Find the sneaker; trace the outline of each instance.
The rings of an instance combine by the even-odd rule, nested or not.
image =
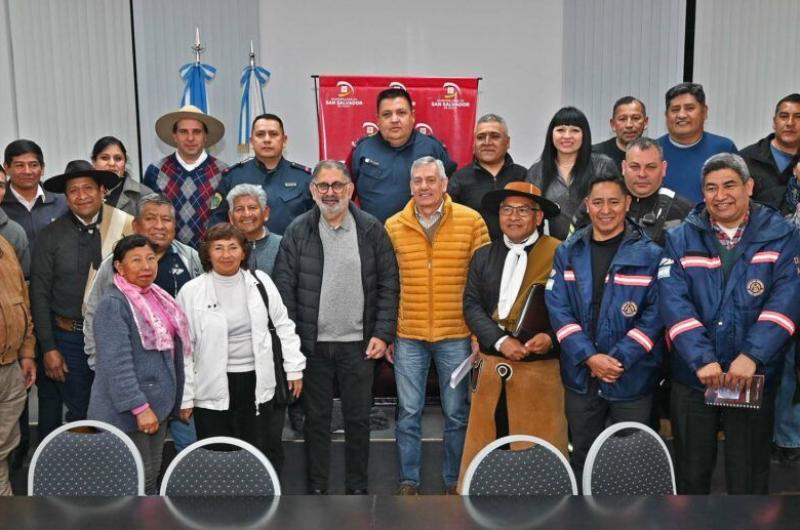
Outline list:
[[[418,488],[410,484],[401,484],[397,492],[397,495],[403,495],[401,496],[410,495],[419,495]]]

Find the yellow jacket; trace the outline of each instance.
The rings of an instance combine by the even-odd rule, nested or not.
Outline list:
[[[446,339],[463,338],[471,334],[464,320],[462,300],[469,266],[472,256],[477,249],[490,241],[486,225],[479,213],[465,206],[453,202],[446,194],[442,218],[431,244],[415,215],[415,200],[411,199],[404,209],[387,220],[386,228],[396,252],[400,275],[400,301],[398,327],[398,336],[402,338],[434,342]]]

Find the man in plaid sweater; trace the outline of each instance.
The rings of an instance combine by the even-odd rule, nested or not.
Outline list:
[[[176,213],[176,239],[197,249],[204,235],[207,222],[213,208],[212,198],[227,165],[206,152],[206,148],[215,145],[224,136],[224,126],[220,121],[191,105],[186,105],[178,111],[164,114],[156,122],[156,133],[162,141],[176,148],[176,152],[148,166],[142,182],[155,191],[162,193],[172,202]]]

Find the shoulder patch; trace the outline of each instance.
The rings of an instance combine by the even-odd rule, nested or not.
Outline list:
[[[308,167],[298,163],[294,162],[289,162],[289,164],[292,168],[300,170],[310,174],[312,173],[312,169]]]
[[[212,197],[210,203],[210,208],[213,210],[217,209],[222,203],[224,199],[221,194],[222,193],[216,192]]]
[[[222,170],[222,176],[226,175],[233,170],[243,166],[248,161],[252,160],[252,158],[250,158],[240,161],[235,164],[229,166]]]

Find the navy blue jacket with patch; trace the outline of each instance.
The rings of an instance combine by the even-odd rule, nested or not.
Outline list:
[[[456,163],[451,160],[444,145],[435,137],[413,131],[408,141],[403,146],[393,147],[378,134],[364,137],[357,142],[350,159],[351,173],[356,186],[356,194],[359,200],[361,209],[373,215],[383,223],[390,217],[404,208],[410,198],[410,169],[413,162],[424,156],[431,156],[442,161],[448,177],[456,170]]]
[[[545,296],[551,323],[561,347],[561,372],[564,385],[571,390],[583,394],[587,393],[590,370],[584,362],[595,353],[605,353],[622,362],[625,371],[616,383],[599,383],[600,396],[608,400],[624,401],[636,399],[652,393],[658,380],[663,351],[663,327],[658,310],[658,292],[656,282],[656,274],[663,250],[646,235],[641,227],[626,220],[626,232],[609,268],[600,309],[596,337],[592,336],[592,315],[591,224],[578,231],[557,249],[553,271],[547,285]]]
[[[309,186],[312,179],[311,170],[305,166],[283,159],[270,171],[258,158],[252,158],[225,169],[212,201],[213,210],[208,222],[208,228],[220,222],[228,222],[228,214],[229,206],[226,200],[227,195],[236,185],[244,183],[260,186],[266,191],[270,214],[266,226],[271,233],[282,235],[293,219],[311,209],[314,205]]]
[[[794,333],[800,313],[800,235],[773,208],[756,203],[752,204],[749,223],[736,247],[735,262],[725,283],[722,265],[705,205],[701,202],[689,215],[684,223],[668,231],[666,237],[665,257],[659,269],[660,308],[671,347],[672,379],[700,390],[704,388],[696,376],[696,370],[715,361],[727,372],[731,362],[742,352],[757,362],[757,373],[766,374],[766,387],[774,387],[779,382],[785,355],[790,351],[792,343],[789,339]]]

